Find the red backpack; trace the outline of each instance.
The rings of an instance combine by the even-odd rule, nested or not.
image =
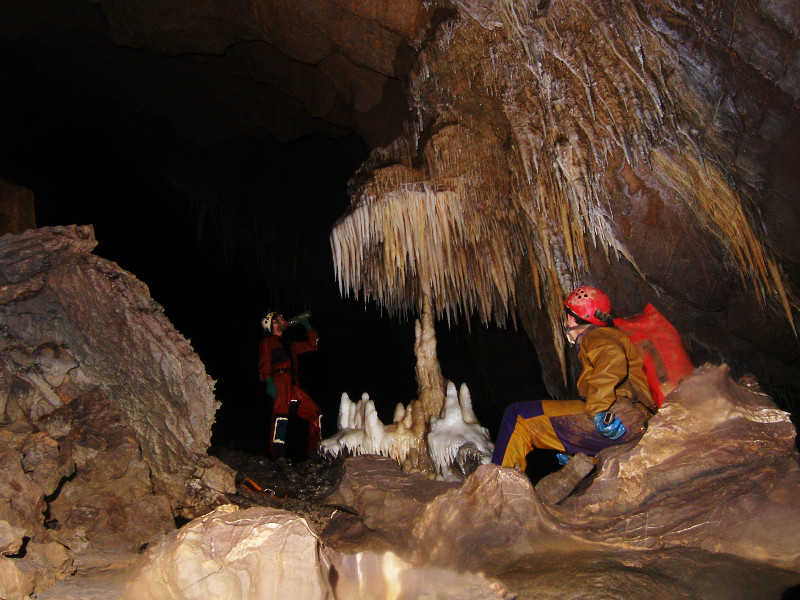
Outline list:
[[[642,313],[632,317],[614,319],[614,325],[627,334],[644,358],[644,370],[653,399],[659,408],[663,403],[665,396],[675,389],[682,379],[693,372],[694,367],[677,331],[669,322],[652,304],[648,303]]]

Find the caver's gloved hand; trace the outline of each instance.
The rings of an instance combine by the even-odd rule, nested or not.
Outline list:
[[[612,412],[608,411],[603,413],[599,413],[591,418],[597,431],[602,435],[610,439],[615,440],[626,434],[626,429],[619,418],[615,416]]]
[[[274,399],[277,397],[277,390],[275,386],[273,378],[270,377],[265,380],[267,394]]]
[[[299,321],[299,325],[300,323],[304,328],[307,334],[311,329],[312,327],[310,321],[306,318]]]

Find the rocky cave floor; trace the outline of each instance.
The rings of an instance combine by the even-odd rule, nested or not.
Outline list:
[[[767,598],[790,600],[800,597],[797,574],[729,556],[713,554],[694,548],[675,548],[652,552],[606,552],[552,553],[540,556],[533,562],[491,575],[515,592],[517,600],[559,600],[565,598],[594,598],[600,596],[613,600],[632,600],[673,597],[745,600]],[[208,451],[236,471],[237,494],[229,497],[231,502],[241,507],[264,506],[285,509],[303,517],[315,533],[325,540],[325,529],[340,509],[325,502],[342,479],[345,459],[315,457],[306,461],[278,462],[266,457],[215,445]],[[35,596],[39,600],[111,600],[118,597],[125,579],[125,565],[120,564],[119,569],[75,577]]]
[[[673,597],[746,600],[768,598],[791,600],[800,599],[800,587],[797,575],[765,565],[722,554],[716,554],[693,548],[673,548],[653,552],[621,551],[551,553],[536,560],[490,575],[513,591],[517,600],[559,600],[565,598],[594,598],[599,596],[613,600],[632,600]],[[328,537],[325,530],[340,508],[325,503],[342,479],[345,458],[317,457],[303,461],[277,462],[269,458],[215,445],[209,452],[237,471],[236,482],[238,493],[229,499],[240,507],[263,506],[286,509],[305,518],[312,530],[324,540]],[[534,480],[558,468],[555,463],[543,465],[541,470],[526,473]],[[335,532],[328,541],[339,546]]]
[[[277,462],[268,457],[255,455],[216,445],[208,451],[237,472],[236,483],[238,494],[229,499],[242,508],[254,506],[264,506],[289,510],[305,518],[316,533],[320,535],[337,509],[325,504],[325,500],[334,490],[341,478],[344,458],[317,457],[301,461]]]

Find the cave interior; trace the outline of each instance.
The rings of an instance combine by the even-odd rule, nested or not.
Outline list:
[[[394,406],[416,397],[413,314],[392,318],[374,304],[342,297],[334,277],[328,235],[348,204],[347,181],[371,150],[364,138],[385,143],[398,133],[407,110],[401,99],[391,98],[381,128],[368,137],[351,127],[332,125],[301,110],[299,117],[279,104],[299,102],[274,93],[271,104],[260,91],[243,91],[232,110],[274,113],[292,123],[274,125],[275,130],[300,130],[286,135],[256,125],[236,131],[218,105],[229,78],[216,79],[212,71],[182,84],[194,107],[178,108],[202,114],[186,133],[178,130],[168,116],[134,106],[121,90],[103,79],[111,68],[122,81],[149,65],[155,70],[143,93],[154,96],[169,94],[157,73],[203,62],[202,55],[161,56],[150,50],[119,47],[84,25],[70,32],[46,22],[31,28],[21,39],[0,39],[0,72],[4,81],[0,96],[0,177],[34,192],[36,227],[91,223],[99,244],[94,253],[119,264],[146,284],[178,331],[189,339],[215,382],[220,405],[211,442],[258,454],[265,453],[270,408],[256,369],[261,314],[275,308],[288,315],[309,309],[321,337],[320,351],[302,356],[299,373],[304,386],[324,411],[323,434],[333,434],[342,391],[357,399],[366,391],[374,401],[384,422],[390,422]],[[471,388],[482,423],[496,428],[508,397],[546,394],[533,346],[523,331],[474,322],[468,330],[462,324],[438,326],[440,357],[446,376]],[[220,134],[206,137],[203,127],[216,129]],[[289,58],[273,58],[277,70]],[[490,395],[501,408],[490,410]],[[399,77],[385,78],[399,87]]]
[[[270,308],[288,315],[309,309],[321,337],[320,351],[301,358],[301,382],[326,413],[323,434],[332,434],[342,391],[357,399],[365,391],[376,401],[383,422],[389,422],[394,404],[415,398],[414,311],[392,315],[372,300],[343,297],[334,275],[329,233],[349,206],[348,182],[373,149],[387,145],[403,133],[409,114],[408,73],[428,34],[453,18],[456,3],[403,1],[389,7],[356,2],[320,2],[314,11],[266,1],[261,14],[217,14],[209,7],[193,9],[176,1],[153,10],[127,11],[117,2],[73,2],[55,6],[53,2],[0,3],[0,178],[33,191],[37,227],[91,223],[99,243],[95,253],[117,263],[144,282],[179,332],[188,337],[214,380],[220,404],[212,442],[256,453],[265,452],[269,407],[256,370],[260,316]],[[532,340],[514,317],[501,326],[470,314],[436,324],[443,376],[469,386],[478,418],[494,435],[506,403],[549,395]],[[729,360],[741,370],[749,356],[725,356],[718,348],[693,348],[697,360]],[[781,147],[796,148],[797,102],[793,121]],[[790,366],[800,355],[796,346],[784,354]],[[790,392],[782,397],[783,407],[795,411]],[[797,209],[784,218],[789,225],[798,219]],[[789,172],[797,151],[784,157]],[[796,174],[782,189],[798,186]]]

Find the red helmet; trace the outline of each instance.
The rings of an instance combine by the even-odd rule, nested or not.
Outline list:
[[[600,290],[596,288],[588,286],[581,286],[576,289],[565,299],[564,304],[569,311],[576,317],[593,324],[602,326],[608,325],[611,318],[611,302],[607,295]]]

